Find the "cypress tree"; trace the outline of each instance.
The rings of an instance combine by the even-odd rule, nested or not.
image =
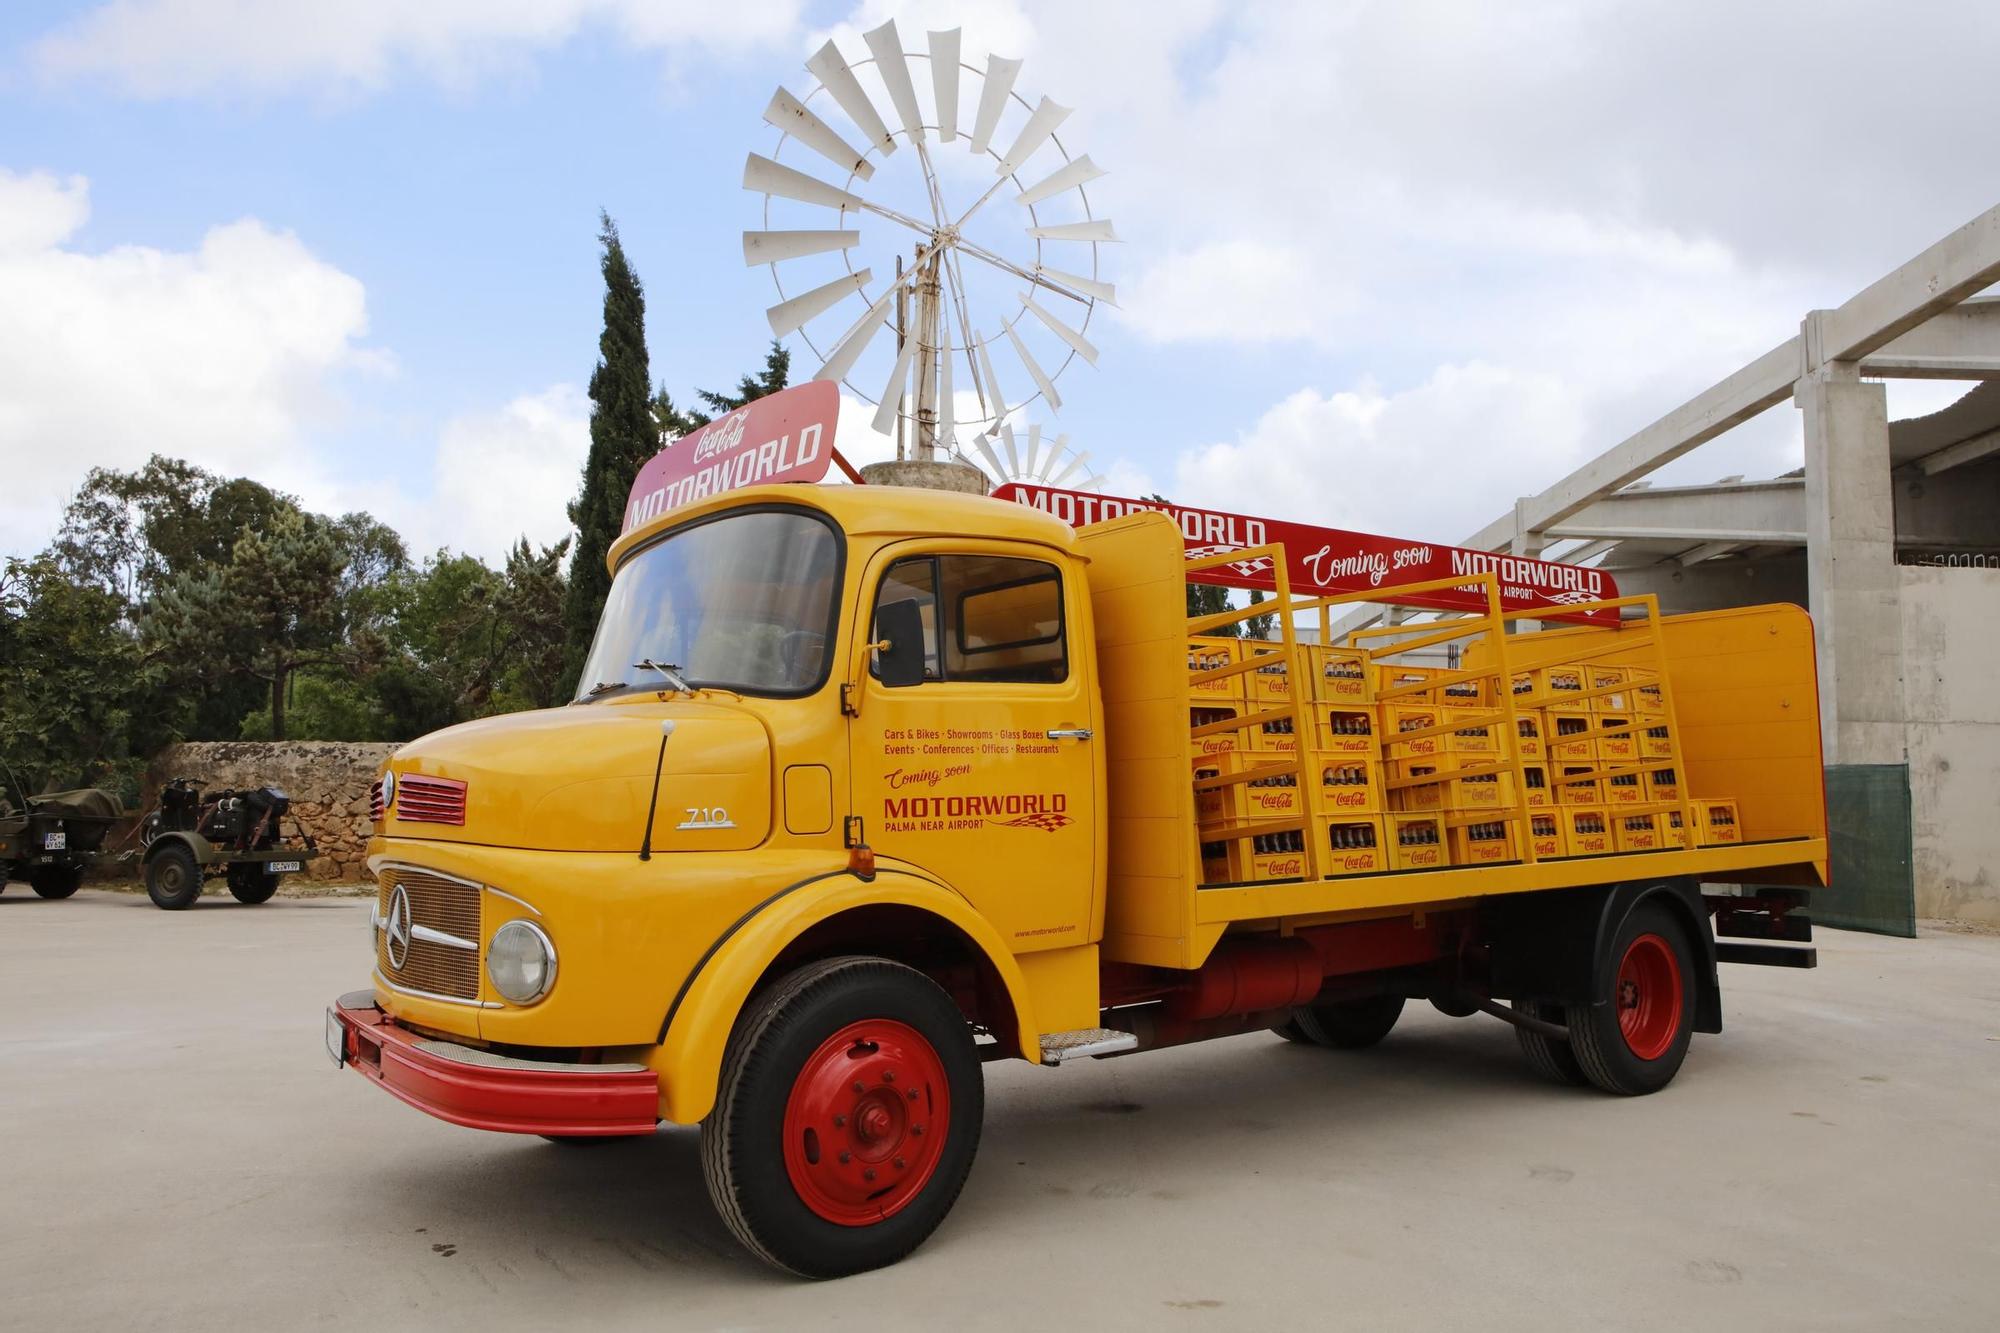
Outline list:
[[[567,510],[578,531],[564,605],[566,644],[562,698],[572,697],[609,588],[604,555],[621,530],[625,503],[639,468],[659,447],[644,326],[645,303],[642,285],[628,262],[614,221],[601,211],[601,270],[605,281],[600,356],[589,384],[591,443],[578,495]]]

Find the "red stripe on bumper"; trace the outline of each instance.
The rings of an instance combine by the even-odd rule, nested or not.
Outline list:
[[[395,1097],[439,1119],[464,1126],[500,1132],[575,1136],[648,1134],[658,1122],[658,1076],[651,1070],[608,1070],[578,1063],[550,1069],[514,1064],[488,1065],[468,1063],[419,1047],[420,1038],[373,1005],[351,1008],[336,1005],[332,1011],[343,1028],[346,1063]]]

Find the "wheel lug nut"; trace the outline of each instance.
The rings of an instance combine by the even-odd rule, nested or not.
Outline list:
[[[839,1153],[839,1162],[842,1164],[847,1164],[851,1162],[851,1153],[844,1150]]]
[[[925,1126],[920,1124],[912,1126],[911,1133],[915,1136],[922,1136],[925,1132]]]
[[[913,1101],[919,1100],[920,1094],[917,1089],[912,1089],[908,1090],[908,1098]]]
[[[893,1070],[885,1070],[882,1074],[882,1080],[886,1083],[893,1083],[895,1080],[895,1074]]]
[[[853,1091],[857,1094],[865,1092],[865,1085],[859,1081],[855,1081],[852,1085]]]
[[[868,1168],[864,1170],[864,1179],[871,1182],[875,1180],[876,1176],[876,1171],[872,1168]]]
[[[906,1164],[905,1159],[901,1157],[894,1158],[894,1166],[899,1170],[906,1169]]]
[[[836,1114],[833,1118],[833,1124],[837,1127],[845,1126],[846,1118],[844,1114]]]

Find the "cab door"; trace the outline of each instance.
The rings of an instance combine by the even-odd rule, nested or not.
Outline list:
[[[989,541],[899,543],[877,554],[864,577],[862,603],[873,644],[877,608],[893,601],[915,601],[925,630],[923,680],[894,688],[885,684],[867,647],[858,670],[857,712],[850,722],[853,804],[877,858],[894,857],[927,870],[964,896],[1001,930],[1017,953],[1089,943],[1102,866],[1098,811],[1103,771],[1084,578],[1074,562],[1041,548]]]

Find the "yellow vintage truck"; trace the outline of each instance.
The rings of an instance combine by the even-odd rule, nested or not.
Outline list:
[[[612,590],[574,703],[451,727],[401,748],[375,787],[373,987],[339,998],[326,1015],[331,1056],[414,1107],[460,1125],[578,1143],[697,1123],[713,1203],[743,1245],[783,1270],[824,1278],[894,1262],[937,1228],[966,1181],[982,1131],[982,1062],[1010,1058],[1045,1066],[1266,1029],[1304,1045],[1360,1049],[1384,1038],[1408,999],[1507,1019],[1540,1074],[1625,1095],[1654,1091],[1675,1075],[1693,1033],[1721,1031],[1717,960],[1811,965],[1804,891],[1824,881],[1827,857],[1811,625],[1789,605],[1663,618],[1648,598],[1571,599],[1564,623],[1503,608],[1501,569],[1412,584],[1391,572],[1364,593],[1373,602],[1472,594],[1484,611],[1314,647],[1294,628],[1365,595],[1294,596],[1282,543],[1195,554],[1173,517],[1143,510],[1080,526],[1008,500],[869,486],[779,485],[718,492],[638,522],[611,548]],[[1276,637],[1247,645],[1215,637],[1250,611],[1188,616],[1188,579],[1276,569]],[[1451,640],[1462,650],[1449,668],[1397,670],[1414,650]],[[1291,790],[1288,809],[1247,804]]]

